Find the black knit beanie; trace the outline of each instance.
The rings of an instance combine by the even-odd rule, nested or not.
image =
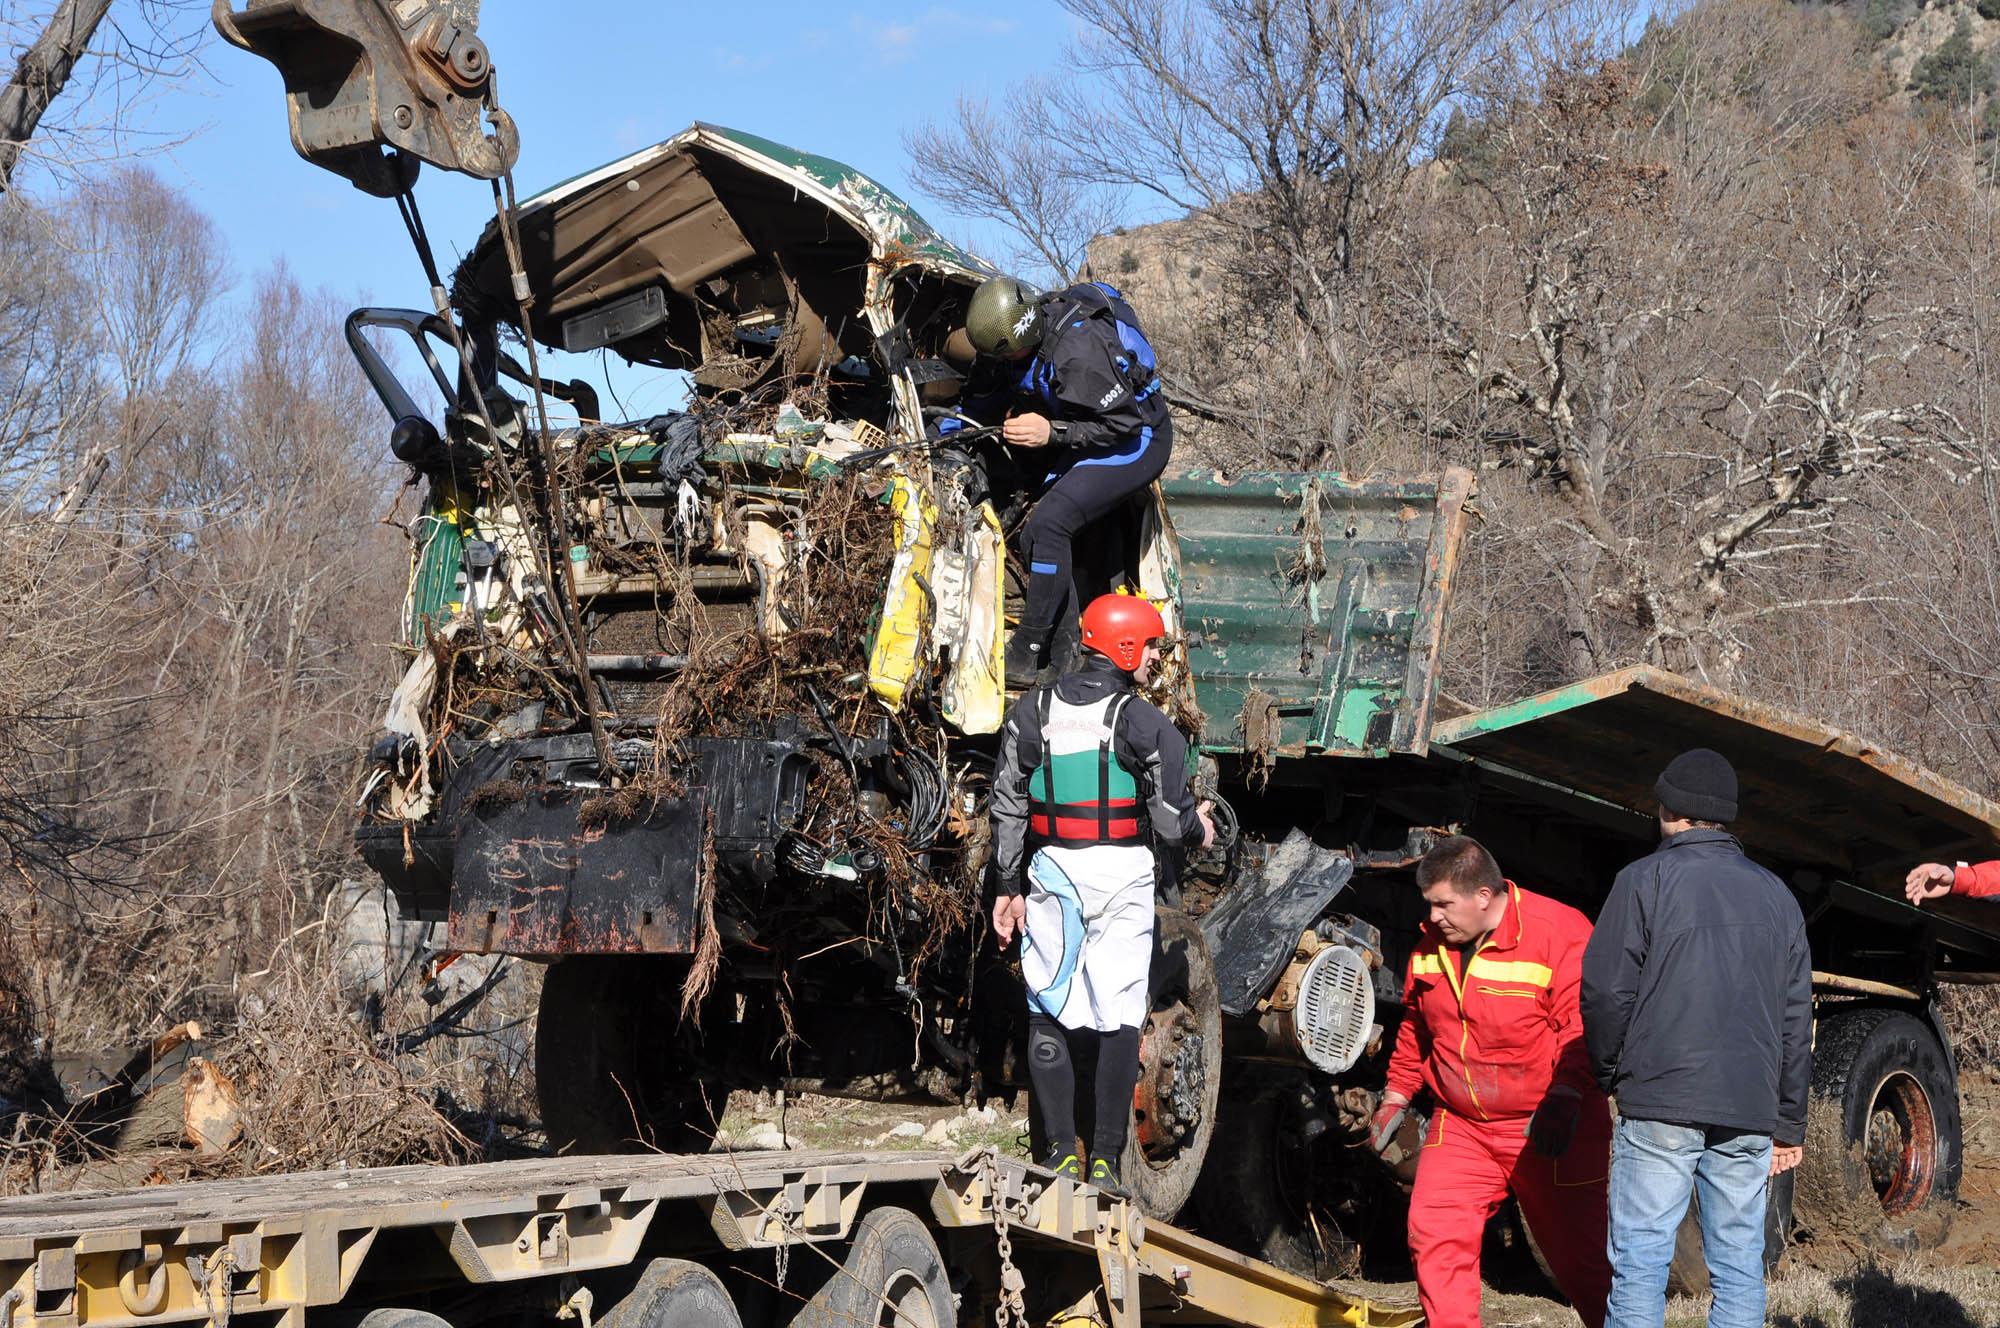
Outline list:
[[[1738,781],[1735,771],[1726,758],[1712,749],[1696,748],[1682,753],[1670,761],[1655,783],[1655,792],[1663,808],[1681,818],[1727,823],[1736,818],[1738,811]]]

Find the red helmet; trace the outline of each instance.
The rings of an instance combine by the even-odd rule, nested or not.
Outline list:
[[[1081,620],[1081,639],[1084,647],[1106,656],[1125,672],[1135,672],[1140,666],[1145,645],[1164,636],[1166,631],[1164,621],[1158,609],[1143,597],[1126,594],[1105,594],[1092,601],[1084,610]]]

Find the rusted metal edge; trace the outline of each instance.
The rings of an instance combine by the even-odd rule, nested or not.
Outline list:
[[[1432,537],[1426,553],[1425,581],[1418,603],[1408,651],[1405,696],[1409,705],[1406,749],[1419,757],[1428,753],[1438,681],[1437,664],[1444,648],[1451,596],[1470,513],[1468,503],[1475,485],[1472,471],[1461,467],[1447,468],[1438,484]]]
[[[1777,735],[1859,762],[1958,814],[1965,826],[2000,841],[2000,806],[1967,788],[1892,753],[1855,734],[1836,729],[1787,710],[1724,691],[1652,666],[1637,665],[1520,700],[1437,723],[1430,740],[1450,746],[1632,690],[1648,691],[1737,719]]]
[[[1847,994],[1886,997],[1916,1002],[1921,999],[1919,993],[1909,988],[1878,981],[1841,975],[1819,970],[1812,970],[1811,979],[1813,988]]]

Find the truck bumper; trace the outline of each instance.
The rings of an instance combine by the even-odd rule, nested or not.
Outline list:
[[[705,872],[768,880],[776,871],[778,839],[801,815],[810,763],[801,742],[784,738],[702,738],[683,741],[682,795],[643,801],[626,814],[606,813],[588,735],[569,735],[482,746],[457,768],[427,823],[369,822],[356,831],[361,856],[392,888],[405,916],[447,922],[446,946],[457,951],[548,958],[578,954],[689,954],[696,949]]]

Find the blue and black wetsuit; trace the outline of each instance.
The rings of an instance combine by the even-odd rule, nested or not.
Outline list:
[[[1043,414],[1052,424],[1050,447],[1028,458],[1046,466],[1048,483],[1025,524],[1029,569],[1026,603],[1018,631],[1031,644],[1037,662],[1066,606],[1078,604],[1072,569],[1072,547],[1077,534],[1163,474],[1171,452],[1172,424],[1152,353],[1131,309],[1115,289],[1101,283],[1084,283],[1042,297],[1044,332],[1040,347],[1029,360],[985,366],[968,391],[967,411],[980,419],[996,418],[1009,408]]]

